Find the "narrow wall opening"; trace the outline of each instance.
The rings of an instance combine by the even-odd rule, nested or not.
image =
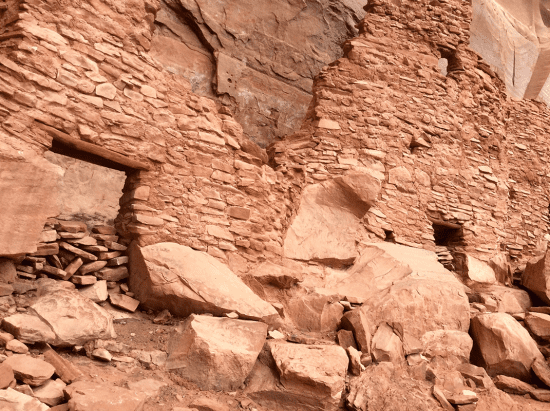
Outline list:
[[[436,253],[441,264],[443,264],[449,270],[455,270],[455,263],[453,255],[454,252],[458,251],[457,248],[464,245],[463,229],[461,225],[442,221],[432,221],[432,225],[433,229],[436,248]]]

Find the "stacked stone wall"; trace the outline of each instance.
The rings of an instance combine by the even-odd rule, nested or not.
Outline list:
[[[430,249],[435,248],[434,225],[460,228],[462,239],[453,245],[454,251],[465,251],[487,260],[500,251],[506,251],[515,260],[520,261],[539,253],[546,245],[548,226],[547,107],[536,102],[512,100],[506,96],[504,85],[476,53],[467,47],[472,8],[468,1],[375,1],[366,6],[367,14],[360,26],[360,35],[344,44],[345,56],[323,70],[315,81],[313,102],[302,130],[269,148],[275,168],[305,185],[325,180],[352,170],[363,170],[381,178],[383,187],[377,203],[363,219],[366,241],[392,240],[403,244]],[[442,57],[448,60],[448,71],[445,75],[440,67]]]
[[[240,255],[243,262],[281,255],[282,231],[286,223],[285,188],[282,177],[266,164],[265,152],[242,136],[242,129],[227,111],[219,112],[214,101],[194,95],[188,82],[180,77],[167,73],[147,53],[152,35],[154,16],[159,6],[158,1],[60,1],[20,0],[9,2],[1,9],[0,62],[0,113],[4,143],[14,150],[24,147],[42,153],[52,148],[52,136],[44,124],[70,139],[90,143],[144,164],[145,170],[129,170],[121,202],[121,210],[116,222],[119,234],[144,244],[166,241],[178,242],[227,260],[229,255]]]

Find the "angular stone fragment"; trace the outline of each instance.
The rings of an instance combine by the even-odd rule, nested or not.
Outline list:
[[[129,277],[128,267],[124,266],[113,268],[105,268],[98,271],[95,274],[96,277],[101,280],[112,281],[117,282]]]
[[[81,266],[79,270],[79,275],[83,275],[97,271],[98,271],[107,265],[107,261],[93,261],[95,262],[88,263]]]
[[[460,372],[464,378],[470,379],[475,382],[476,386],[482,388],[486,388],[488,389],[494,386],[494,385],[491,379],[484,368],[475,366],[475,365],[467,363],[457,365],[456,370]]]
[[[95,276],[91,275],[79,275],[77,276],[72,276],[70,280],[74,283],[80,285],[91,285],[96,283],[97,282],[97,278]]]
[[[161,243],[141,248],[134,243],[129,248],[131,274],[129,284],[130,288],[145,309],[159,310],[168,309],[175,315],[186,317],[193,313],[212,313],[219,316],[233,311],[239,314],[240,318],[269,321],[278,317],[277,311],[269,304],[257,296],[226,266],[213,257],[209,255],[178,244],[170,243]]]
[[[284,257],[305,261],[312,260],[319,261],[332,265],[349,265],[353,263],[357,256],[355,240],[359,227],[359,222],[376,199],[380,190],[380,181],[368,174],[354,173],[344,177],[330,180],[321,184],[308,185],[303,191],[299,210],[287,232],[284,244]]]
[[[522,285],[531,291],[547,304],[550,305],[550,251],[547,251],[544,255],[533,259],[527,263],[526,267],[522,275]]]
[[[534,387],[522,381],[515,378],[503,375],[498,375],[493,380],[496,387],[508,393],[513,394],[522,395],[527,394],[533,391]]]
[[[47,405],[41,402],[36,398],[19,392],[11,388],[7,388],[6,390],[0,390],[0,409],[6,409],[10,411],[46,411],[50,409]]]
[[[529,382],[531,366],[534,360],[543,357],[536,344],[527,331],[509,314],[501,313],[480,314],[472,319],[471,328],[471,334],[474,341],[474,348],[472,354],[472,362],[485,368],[490,376],[505,375]]]
[[[6,343],[6,347],[5,345],[6,350],[10,351],[14,353],[22,354],[26,354],[29,352],[29,348],[22,342],[16,339],[13,339]]]
[[[87,260],[93,261],[97,261],[97,257],[94,255],[90,253],[84,251],[65,242],[60,242],[59,245],[60,247],[77,255]]]
[[[58,405],[64,401],[64,389],[66,385],[60,378],[55,380],[48,380],[42,385],[33,389],[34,397],[51,407]]]
[[[448,365],[453,368],[459,364],[468,363],[473,345],[472,339],[468,333],[455,330],[438,330],[425,333],[421,339],[424,350],[423,354],[429,358],[439,357]]]
[[[535,359],[535,360],[532,365],[532,369],[536,376],[548,387],[550,387],[550,368],[546,362],[546,361],[540,358]]]
[[[117,90],[115,86],[109,83],[104,83],[96,86],[95,91],[96,95],[112,100],[116,96],[117,92]]]
[[[25,314],[15,314],[5,318],[2,322],[2,328],[14,336],[21,341],[27,343],[33,343],[40,342],[53,343],[55,340],[55,335],[51,328],[37,316]]]
[[[95,303],[100,303],[98,302],[106,301],[109,295],[107,288],[107,281],[103,280],[101,281],[97,281],[95,284],[81,288],[78,290],[80,294],[89,299]]]
[[[357,349],[356,343],[352,331],[350,331],[342,329],[338,331],[337,336],[338,343],[342,348],[347,349],[348,347],[352,347],[355,349]]]
[[[550,339],[550,315],[536,312],[531,312],[525,315],[525,324],[530,332],[537,337],[547,340]]]
[[[480,283],[492,284],[496,282],[496,277],[492,268],[486,263],[477,259],[474,257],[466,253],[465,253],[455,255],[455,259],[458,263],[458,271],[462,274],[463,278]]]
[[[135,312],[140,302],[137,300],[126,295],[113,293],[114,294],[110,294],[110,301],[113,306],[123,309],[130,312]]]
[[[215,390],[234,391],[240,387],[251,370],[264,344],[267,333],[267,325],[262,323],[196,315],[191,315],[173,334],[168,345],[168,357],[166,365],[167,369],[174,370],[184,378],[193,382],[203,390]]]
[[[0,364],[0,389],[4,389],[11,385],[14,380],[14,376],[13,369],[9,365],[4,362],[4,363]]]
[[[78,381],[66,387],[64,391],[70,400],[68,401],[69,410],[88,411],[138,411],[142,410],[146,397],[146,395],[138,391],[131,391],[125,388],[120,387],[105,383],[97,383],[86,381]]]
[[[13,370],[16,379],[26,384],[28,384],[32,387],[40,386],[54,374],[55,370],[53,366],[46,362],[27,355],[16,354],[4,360],[4,363],[10,366]]]
[[[299,330],[313,332],[321,332],[336,331],[339,326],[344,310],[343,306],[337,301],[333,297],[313,294],[301,297],[292,298],[285,306],[285,315],[292,320],[295,325]]]
[[[280,378],[281,383],[289,394],[303,397],[300,401],[308,402],[324,410],[331,410],[336,408],[343,392],[349,361],[345,350],[338,346],[319,346],[295,344],[274,340],[269,343],[270,350],[276,365]]]
[[[54,345],[61,346],[83,345],[87,341],[95,339],[105,339],[116,338],[111,315],[102,308],[83,296],[78,291],[65,288],[61,285],[49,285],[44,291],[40,292],[41,296],[29,309],[52,328],[56,336]]]
[[[346,330],[352,331],[359,350],[365,353],[370,353],[371,340],[372,336],[371,331],[371,325],[368,319],[362,310],[357,309],[345,313],[341,321],[341,327]]]
[[[394,332],[392,328],[385,323],[382,323],[378,328],[373,337],[372,342],[372,355],[377,362],[385,362],[383,361],[398,363],[404,360],[404,355],[403,346],[401,340]]]

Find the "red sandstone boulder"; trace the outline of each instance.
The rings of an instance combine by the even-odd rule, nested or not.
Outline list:
[[[550,259],[549,255],[550,251],[547,251],[544,255],[536,258],[528,262],[522,277],[522,285],[531,291],[541,299],[548,304],[550,304]]]
[[[168,344],[168,357],[166,365],[168,370],[172,370],[187,380],[195,383],[201,390],[210,390],[235,391],[241,386],[251,370],[264,344],[267,334],[267,324],[257,322],[195,315],[191,315],[173,334]]]
[[[88,381],[78,381],[66,387],[64,390],[69,400],[69,410],[90,411],[141,411],[147,396],[141,392],[131,391],[125,388],[103,383],[96,383]]]
[[[130,274],[129,287],[144,308],[160,311],[167,309],[174,315],[186,317],[192,314],[211,313],[218,316],[228,313],[235,312],[242,318],[269,322],[279,317],[277,311],[268,303],[259,297],[237,276],[225,265],[212,256],[175,243],[160,243],[144,247],[140,247],[134,243],[129,247],[130,263]]]
[[[369,174],[357,172],[322,183],[307,186],[302,193],[300,208],[290,227],[287,232],[284,245],[284,257],[300,260],[310,260],[319,261],[330,265],[341,266],[351,265],[355,260],[358,254],[356,248],[356,237],[361,225],[360,220],[375,201],[380,191],[380,181]]]
[[[472,318],[470,332],[474,341],[474,349],[472,353],[472,362],[485,368],[490,376],[495,376],[501,374],[527,381],[531,378],[530,374],[531,366],[534,360],[543,358],[535,342],[526,330],[511,315],[504,313],[488,313]]]

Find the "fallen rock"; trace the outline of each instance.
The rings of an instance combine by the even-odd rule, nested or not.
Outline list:
[[[496,276],[494,271],[489,264],[485,263],[466,253],[455,253],[454,257],[457,265],[457,271],[461,274],[464,279],[480,283],[493,284],[496,282]]]
[[[55,368],[45,361],[26,355],[15,354],[5,360],[3,364],[9,365],[13,371],[16,379],[32,387],[36,387],[41,385],[49,379],[55,373]]]
[[[494,378],[494,383],[497,388],[508,393],[513,394],[521,395],[528,394],[535,389],[529,384],[525,382],[512,377],[507,376],[503,375],[499,375]]]
[[[526,312],[532,305],[531,299],[527,291],[515,288],[501,286],[496,284],[492,285],[482,285],[476,284],[471,287],[474,292],[479,295],[483,301],[489,299],[496,301],[497,305],[495,311],[500,312],[505,312],[511,314]]]
[[[130,312],[135,312],[139,305],[139,301],[124,294],[112,293],[110,296],[110,301],[113,306],[117,307]]]
[[[39,318],[36,316],[25,314],[15,314],[5,318],[2,322],[2,328],[24,343],[33,343],[40,342],[53,343],[56,337],[55,334],[49,326]]]
[[[182,325],[175,330],[168,344],[168,358],[166,364],[167,369],[175,372],[186,379],[195,383],[201,390],[213,390],[234,391],[240,387],[251,370],[264,344],[267,333],[267,325],[263,323],[197,315],[190,315]]]
[[[209,411],[231,411],[230,407],[225,403],[218,399],[214,398],[208,398],[202,397],[193,400],[189,405],[192,408],[188,408],[188,410]]]
[[[372,354],[374,359],[378,362],[391,362],[398,364],[404,360],[404,353],[401,339],[396,335],[391,327],[387,323],[382,323],[378,328],[373,337],[372,342]]]
[[[550,340],[550,315],[536,312],[529,312],[525,317],[524,321],[527,328],[532,334],[539,338],[546,340]]]
[[[131,291],[135,293],[135,298],[139,300],[144,308],[156,310],[169,309],[172,314],[184,317],[194,314],[209,313],[219,316],[235,311],[242,318],[269,322],[278,318],[278,313],[272,306],[253,293],[228,267],[209,255],[175,243],[160,243],[141,248],[134,242],[129,249],[131,274],[129,283]]]
[[[473,341],[469,334],[461,331],[453,330],[437,330],[425,333],[422,337],[421,341],[424,348],[423,355],[435,361],[439,364],[444,363],[447,367],[452,369],[461,364],[468,363],[470,358],[470,354],[473,346]]]
[[[60,379],[55,380],[48,380],[42,385],[33,389],[34,397],[51,407],[55,406],[63,402],[64,402],[64,389],[67,385]]]
[[[372,325],[383,321],[389,324],[402,324],[403,334],[407,334],[419,339],[428,331],[443,329],[467,332],[470,324],[469,303],[462,283],[438,262],[436,254],[430,251],[384,242],[385,243],[366,244],[364,254],[370,247],[385,257],[381,260],[371,260],[382,263],[372,272],[376,281],[367,283],[359,282],[354,288],[366,287],[370,290],[364,291],[366,299],[360,309]],[[361,258],[351,270],[360,270]],[[363,272],[369,272],[367,268]]]
[[[143,393],[134,391],[108,384],[96,383],[88,381],[78,381],[68,386],[63,390],[69,399],[68,404],[70,410],[87,411],[141,411],[143,407],[146,397]]]
[[[470,332],[474,342],[474,347],[472,353],[472,363],[484,367],[490,376],[505,375],[529,382],[531,366],[534,360],[538,358],[543,358],[535,342],[526,330],[511,315],[504,313],[489,313],[479,315],[473,318]]]
[[[342,329],[338,331],[337,335],[337,339],[338,343],[342,348],[347,349],[348,347],[352,347],[357,350],[357,346],[352,331]]]
[[[493,381],[491,379],[484,368],[476,366],[468,363],[464,363],[456,366],[456,370],[466,379],[470,379],[475,383],[477,387],[484,388],[488,389],[494,387]]]
[[[11,351],[15,353],[21,354],[25,354],[29,352],[29,350],[27,346],[22,342],[16,339],[13,339],[6,343],[6,350]]]
[[[266,261],[251,270],[249,273],[261,283],[275,286],[276,287],[285,289],[290,288],[303,280],[303,275],[301,272]]]
[[[439,404],[431,394],[431,390],[426,389],[425,382],[421,382],[410,378],[403,378],[400,374],[395,371],[394,363],[384,362],[376,365],[369,366],[358,378],[350,379],[348,393],[345,400],[346,408],[352,411],[391,410],[440,410]]]
[[[345,308],[338,302],[338,298],[314,294],[290,299],[285,306],[285,317],[290,318],[299,331],[320,332],[337,331]]]
[[[93,284],[79,289],[78,291],[85,297],[89,299],[95,303],[106,301],[109,295],[107,288],[107,280],[101,280]]]
[[[5,363],[0,363],[0,389],[5,389],[11,385],[15,378],[13,370],[10,365]]]
[[[306,402],[310,402],[321,409],[329,410],[336,409],[342,395],[349,362],[346,352],[340,346],[324,346],[302,345],[276,341],[270,341],[269,346],[280,377],[280,382],[291,395],[303,396]]]
[[[142,393],[148,397],[153,397],[158,395],[161,389],[167,385],[165,382],[149,378],[141,380],[127,383],[128,387],[131,391],[138,392]]]
[[[350,373],[353,375],[358,376],[362,372],[365,367],[361,364],[361,352],[354,348],[350,346],[348,347],[347,347],[346,351],[348,355],[350,363],[349,364]]]
[[[6,409],[10,411],[46,411],[50,408],[47,405],[41,402],[37,399],[25,394],[19,392],[11,388],[7,388],[6,390],[0,390],[0,409]]]
[[[547,251],[544,255],[533,259],[526,264],[526,267],[522,275],[522,285],[531,291],[547,304],[550,305],[550,291],[547,285],[550,279],[550,259],[549,255],[550,251]]]
[[[345,176],[336,178],[322,183],[309,185],[302,192],[300,206],[297,214],[287,232],[284,244],[284,256],[288,258],[307,261],[312,260],[335,266],[348,266],[354,262],[358,254],[356,248],[356,235],[360,228],[360,220],[374,203],[380,190],[380,181],[369,174],[356,172]]]
[[[78,291],[65,288],[64,284],[54,285],[48,284],[47,288],[39,291],[40,298],[30,307],[30,311],[36,315],[43,321],[48,324],[55,334],[53,345],[62,346],[82,345],[90,340],[117,338],[114,330],[112,316],[102,308],[83,296]]]
[[[355,338],[355,340],[360,351],[367,354],[370,353],[371,341],[372,336],[371,331],[371,325],[363,310],[357,309],[345,313],[341,320],[341,327],[345,330],[352,331]]]
[[[535,359],[535,360],[532,365],[532,369],[536,376],[548,387],[550,387],[550,368],[546,362],[546,361],[540,358]]]

